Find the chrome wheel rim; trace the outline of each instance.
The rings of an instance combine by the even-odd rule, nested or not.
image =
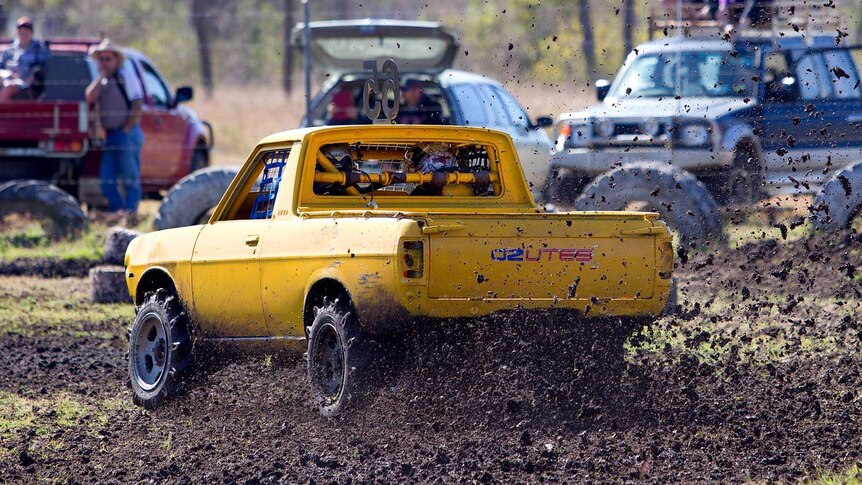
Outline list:
[[[143,317],[133,345],[132,366],[138,386],[145,391],[149,391],[155,388],[161,380],[165,372],[168,353],[168,347],[166,331],[161,319],[156,313],[150,313]]]

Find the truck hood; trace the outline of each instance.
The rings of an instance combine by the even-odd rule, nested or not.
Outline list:
[[[675,117],[702,118],[715,119],[726,114],[751,107],[754,102],[750,100],[746,102],[744,98],[701,98],[686,98],[679,100],[672,98],[665,98],[660,100],[656,98],[643,99],[609,98],[602,103],[581,111],[561,114],[558,120],[623,119],[666,118]]]

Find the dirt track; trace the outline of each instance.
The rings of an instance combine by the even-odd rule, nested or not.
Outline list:
[[[854,269],[862,263],[859,239],[834,243],[819,241],[783,245],[763,242],[712,256],[692,256],[678,272],[684,294],[681,312],[630,338],[624,353],[621,349],[626,332],[612,322],[586,325],[513,316],[493,321],[415,329],[409,343],[396,344],[398,357],[390,357],[379,387],[363,410],[347,419],[328,421],[317,417],[307,402],[303,356],[282,351],[271,362],[261,356],[222,351],[187,387],[187,394],[154,413],[128,406],[128,390],[124,384],[124,337],[4,335],[0,340],[0,390],[35,402],[61,394],[100,413],[78,413],[74,422],[54,427],[53,408],[36,409],[33,424],[0,437],[0,481],[24,482],[53,478],[65,481],[372,481],[488,481],[507,482],[624,480],[695,481],[792,480],[850,467],[862,457],[862,396],[860,390],[862,324],[859,320],[862,284]],[[116,324],[100,329],[123,334]]]

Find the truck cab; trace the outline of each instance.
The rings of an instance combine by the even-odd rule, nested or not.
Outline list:
[[[51,53],[39,77],[42,83],[19,99],[0,105],[0,182],[15,179],[33,179],[53,182],[91,206],[102,206],[103,198],[99,190],[98,173],[102,150],[91,141],[89,130],[89,109],[84,97],[84,90],[97,75],[96,67],[87,52],[90,46],[99,42],[85,39],[50,39],[45,42]],[[181,104],[191,99],[193,93],[191,87],[180,87],[174,92],[152,61],[139,51],[124,49],[127,59],[143,87],[145,95],[141,124],[145,139],[142,151],[141,182],[144,193],[154,194],[168,189],[181,178],[207,165],[212,138],[211,128],[194,111]]]

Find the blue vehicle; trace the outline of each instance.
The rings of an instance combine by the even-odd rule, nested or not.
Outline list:
[[[549,198],[560,204],[570,203],[591,178],[627,162],[664,162],[693,173],[708,188],[718,203],[751,204],[770,194],[813,192],[833,171],[862,158],[862,47],[844,46],[834,33],[825,35],[776,35],[769,31],[730,40],[717,36],[682,35],[654,40],[637,47],[628,57],[613,82],[602,81],[595,83],[599,104],[581,112],[563,114],[558,118],[550,181],[546,189]]]

